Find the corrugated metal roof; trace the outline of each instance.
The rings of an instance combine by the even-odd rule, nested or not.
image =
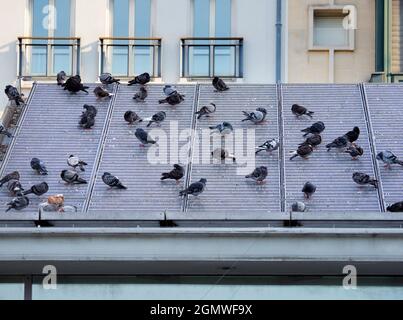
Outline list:
[[[137,86],[129,87],[121,84],[117,95],[100,165],[90,204],[89,211],[124,211],[141,212],[145,214],[168,211],[182,211],[182,200],[179,196],[179,191],[183,188],[184,178],[179,185],[172,181],[160,182],[161,173],[171,171],[173,167],[170,160],[175,154],[170,152],[171,142],[167,150],[168,158],[164,164],[151,164],[148,160],[148,148],[141,148],[137,139],[134,135],[136,128],[140,127],[150,132],[152,136],[156,137],[152,130],[161,129],[169,134],[171,126],[175,126],[176,120],[179,132],[191,128],[195,85],[178,85],[177,88],[181,93],[186,95],[184,102],[174,107],[164,104],[159,105],[158,100],[164,98],[163,85],[148,85],[148,97],[145,102],[136,103],[132,98],[138,90]],[[146,129],[147,121],[135,126],[130,126],[124,121],[123,114],[129,110],[133,110],[143,118],[148,118],[159,111],[166,111],[167,117],[159,128],[154,125],[150,128]],[[102,174],[106,171],[119,177],[129,190],[110,190],[102,181]],[[179,149],[186,148],[187,140],[179,142]],[[188,148],[184,154],[188,156]],[[187,157],[183,160],[187,161]]]
[[[306,201],[309,211],[334,213],[358,211],[380,211],[380,206],[377,192],[371,187],[359,188],[352,180],[352,173],[357,172],[364,172],[373,176],[375,175],[368,136],[367,125],[358,85],[282,85],[283,100],[284,144],[285,152],[286,208],[289,209],[294,201],[304,201],[304,197],[301,191],[305,182],[309,181],[317,185],[317,191],[311,200]],[[298,158],[290,162],[288,152],[296,150],[297,145],[305,141],[300,131],[317,121],[324,121],[326,129],[322,135],[323,141],[322,145],[306,160]],[[357,142],[364,150],[364,156],[356,161],[352,161],[350,156],[336,151],[327,152],[325,146],[338,137],[352,130],[355,125],[361,129],[361,135]],[[291,113],[291,105],[300,104],[315,112],[313,121],[307,117],[298,119]]]
[[[252,211],[261,213],[276,212],[280,211],[279,153],[274,151],[272,157],[264,152],[255,158],[256,164],[246,174],[237,172],[238,168],[244,166],[238,157],[238,164],[218,164],[200,163],[196,157],[201,155],[197,148],[193,152],[193,162],[191,176],[191,182],[197,181],[201,178],[207,178],[207,187],[205,192],[197,198],[189,197],[187,211],[192,212],[207,212],[234,212],[242,212],[246,215]],[[209,118],[204,118],[197,121],[196,132],[200,138],[202,130],[226,121],[230,122],[236,131],[242,129],[244,146],[246,146],[248,129],[254,130],[256,135],[256,141],[253,147],[263,143],[272,138],[279,138],[278,121],[278,108],[277,91],[275,85],[231,85],[230,90],[223,93],[216,93],[211,85],[200,85],[199,108],[211,102],[216,103],[217,111]],[[262,106],[268,110],[267,123],[263,125],[255,125],[249,122],[240,122],[245,118],[241,111],[251,112]],[[266,185],[259,186],[253,181],[245,180],[245,175],[250,173],[258,166],[267,166],[269,174]],[[240,150],[245,156],[246,150]],[[226,147],[229,151],[234,148]],[[199,142],[200,151],[202,147]],[[210,151],[216,148],[211,147]]]
[[[402,103],[403,95],[403,86],[398,84],[389,84],[385,85],[379,84],[366,84],[365,88],[375,143],[375,147],[376,153],[389,150],[395,154],[401,159],[403,159],[403,129],[402,131],[403,115]],[[403,176],[403,168],[399,166],[393,166],[392,170],[385,170],[383,163],[378,163],[379,170],[381,177],[383,191],[386,204],[394,204],[392,203],[403,201],[403,188],[402,184]]]

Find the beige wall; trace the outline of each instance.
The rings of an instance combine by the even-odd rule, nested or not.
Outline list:
[[[327,83],[331,77],[331,71],[334,67],[334,83],[353,83],[357,82],[368,81],[375,68],[375,0],[292,0],[288,0],[288,82],[293,83]],[[358,17],[354,52],[342,51],[335,51],[334,61],[334,65],[331,62],[329,51],[325,51],[317,52],[308,50],[309,44],[309,6],[328,5],[333,2],[336,5],[355,5],[357,9]]]

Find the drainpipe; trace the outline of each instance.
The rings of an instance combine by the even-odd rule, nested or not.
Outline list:
[[[376,56],[375,73],[382,73],[380,72],[386,73],[385,66],[385,0],[376,0],[376,22],[375,20],[376,28]]]
[[[279,83],[282,81],[282,29],[283,25],[282,20],[282,1],[284,0],[277,0],[276,21],[276,82]]]
[[[392,27],[391,6],[391,0],[386,0],[385,3],[385,69],[387,82],[390,83],[392,82],[391,65],[391,54],[392,56],[391,49],[391,31]]]

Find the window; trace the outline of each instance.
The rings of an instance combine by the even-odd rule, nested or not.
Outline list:
[[[231,42],[222,41],[218,42],[223,45],[214,46],[213,50],[207,41],[200,40],[195,42],[196,46],[189,48],[189,74],[195,77],[208,77],[213,72],[214,75],[227,76],[231,76],[235,74],[235,68],[234,64],[235,56],[235,48],[227,45]],[[193,4],[193,36],[196,38],[208,38],[212,37],[219,38],[229,38],[231,35],[231,0],[194,0]]]
[[[71,37],[71,10],[72,0],[31,0],[32,37]],[[72,73],[72,60],[73,50],[71,46],[64,46],[65,41],[59,40],[55,40],[51,42],[52,46],[47,44],[51,43],[45,40],[41,40],[32,45],[31,52],[30,74],[33,76],[56,75],[61,69],[70,74]]]
[[[149,38],[151,35],[151,0],[112,0],[112,33],[113,37],[126,38]],[[118,40],[113,42],[112,53],[111,71],[114,75],[121,76],[128,76],[132,74],[139,74],[145,72],[153,73],[153,49],[148,40],[136,41],[136,45],[130,45],[130,41]]]
[[[344,7],[310,7],[310,49],[313,50],[317,49],[342,50],[354,50],[354,35],[355,29],[351,24],[352,20],[356,24],[355,8],[351,6]]]

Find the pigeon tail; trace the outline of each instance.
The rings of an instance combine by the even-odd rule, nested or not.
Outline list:
[[[76,179],[76,183],[81,184],[87,184],[87,181],[79,177]]]
[[[298,157],[298,153],[296,151],[291,153],[292,155],[290,159],[290,161],[291,161],[296,158]]]
[[[399,160],[397,160],[393,163],[403,166],[403,161]]]
[[[305,114],[308,116],[312,119],[315,112],[309,111]]]

